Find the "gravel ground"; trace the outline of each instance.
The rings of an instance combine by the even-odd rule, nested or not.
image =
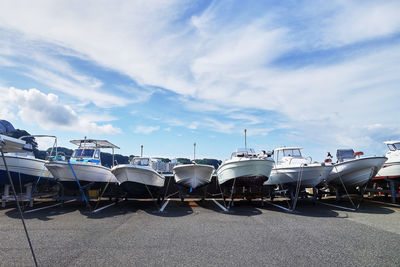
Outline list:
[[[325,265],[368,266],[374,265],[387,266],[400,266],[400,208],[366,201],[357,213],[319,204],[299,201],[297,213],[289,213],[268,204],[262,207],[260,202],[239,201],[228,213],[223,213],[213,201],[200,202],[171,200],[163,213],[158,212],[154,203],[149,201],[137,201],[129,200],[108,208],[98,213],[93,214],[80,203],[69,203],[62,207],[56,207],[25,214],[26,222],[38,261],[40,266],[75,266],[79,265],[152,266],[158,265],[177,266],[238,266],[249,265],[260,266],[264,265],[317,266]],[[0,210],[0,266],[32,266],[33,262],[21,222],[15,207]]]

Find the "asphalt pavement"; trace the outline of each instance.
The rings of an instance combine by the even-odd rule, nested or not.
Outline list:
[[[251,203],[239,200],[229,212],[223,212],[211,199],[203,202],[191,200],[182,203],[178,200],[170,200],[163,213],[158,211],[159,207],[152,201],[139,201],[129,200],[110,207],[94,214],[83,205],[75,202],[51,208],[24,214],[27,226],[38,261],[40,266],[153,266],[157,265],[174,266],[263,266],[279,265],[300,266],[342,265],[349,266],[400,266],[400,208],[384,204],[366,201],[358,212],[354,212],[307,201],[299,201],[296,213],[290,213],[267,203],[262,207],[260,200]],[[12,205],[5,209],[0,209],[0,266],[33,266],[33,261],[17,210]],[[36,204],[35,208],[51,204],[47,203]],[[105,200],[101,206],[108,204]],[[285,201],[276,203],[284,205]]]

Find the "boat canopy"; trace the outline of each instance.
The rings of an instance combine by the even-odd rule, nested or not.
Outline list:
[[[30,150],[25,141],[0,134],[0,148],[4,153],[17,152],[23,152],[30,151]]]
[[[119,147],[106,140],[87,139],[82,139],[80,140],[71,140],[70,142],[80,147],[84,147],[101,148],[110,148],[114,149],[115,148],[119,149]]]

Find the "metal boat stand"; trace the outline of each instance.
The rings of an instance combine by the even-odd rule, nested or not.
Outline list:
[[[75,201],[84,201],[86,205],[86,207],[91,208],[90,203],[89,205],[88,197],[87,197],[84,192],[86,188],[87,191],[93,183],[91,183],[82,187],[76,174],[72,166],[68,160],[68,164],[74,177],[80,192],[81,196],[82,197],[72,196],[65,196],[65,189],[63,185],[59,182],[57,182],[57,183],[59,187],[59,191],[58,196],[53,196],[52,199],[56,201],[60,201],[61,203],[49,205],[49,206],[31,210],[28,212],[32,212],[45,209],[48,208],[58,206],[62,206],[66,203],[69,203]]]
[[[159,210],[159,212],[164,212],[165,208],[166,208],[170,201],[170,197],[171,197],[178,194],[179,192],[177,191],[167,196],[168,191],[170,182],[173,177],[169,177],[166,188],[164,185],[164,195],[161,200],[160,205],[161,203],[161,206]]]
[[[364,199],[364,194],[365,194],[368,183],[366,183],[364,187],[360,187],[359,190],[360,191],[358,195],[359,197],[359,202],[355,203],[352,199],[344,183],[340,174],[341,173],[337,171],[341,183],[341,187],[345,190],[345,195],[349,200],[351,204],[352,208],[347,207],[345,206],[327,203],[321,201],[317,201],[317,203],[329,206],[338,208],[355,212],[358,211]],[[339,188],[338,187],[334,187],[335,191],[336,201],[339,201],[343,198],[340,194]],[[372,175],[374,170],[375,169],[371,168],[371,177]],[[326,194],[327,192],[321,191]]]
[[[207,195],[213,197],[212,200],[223,212],[227,212],[229,211],[229,207],[227,207],[225,199],[225,197],[222,191],[221,186],[218,179],[216,179],[216,182],[218,186],[220,193],[214,194],[207,193]],[[222,197],[223,205],[218,202],[215,198],[217,196],[218,196]]]
[[[1,207],[4,208],[6,207],[6,203],[10,201],[14,201],[25,202],[31,207],[33,207],[33,200],[31,192],[32,192],[32,183],[31,183],[23,185],[26,189],[25,188],[25,193],[17,193],[15,198],[14,194],[10,194],[10,190],[11,184],[8,184],[4,185],[4,189],[3,194],[1,198],[2,202]]]
[[[7,149],[7,144],[5,140],[2,139],[4,138],[0,136],[0,152],[9,181],[12,189],[12,192],[16,201],[17,206],[23,226],[25,233],[31,252],[35,266],[37,267],[38,265],[33,247],[30,238],[24,219],[23,213],[21,209],[13,182],[12,181],[11,175],[6,162],[4,154],[4,149],[6,146],[6,152],[14,152],[14,150],[18,151],[19,150],[23,150],[23,147],[21,147],[17,148],[17,146],[21,146],[21,144],[16,144],[18,145],[13,149]],[[12,140],[11,143],[13,142]]]
[[[278,191],[271,193],[271,200],[270,202],[266,202],[271,205],[282,209],[289,212],[295,212],[301,188],[301,183],[303,174],[303,170],[304,164],[300,164],[300,170],[298,175],[297,182],[295,188],[293,186],[289,186],[288,189],[285,190],[283,185],[279,185],[279,187],[283,189]],[[283,197],[287,198],[286,193],[289,192],[289,196],[290,202],[286,200],[288,207],[286,207],[273,203],[276,193],[277,193]]]
[[[263,207],[265,202],[266,203],[273,206],[281,209],[288,212],[294,213],[297,205],[298,195],[298,193],[293,193],[294,188],[289,188],[287,189],[283,189],[272,192],[270,197],[270,201],[265,201],[263,197],[261,200],[261,204]],[[286,208],[285,206],[274,203],[274,199],[275,199],[277,195],[280,198],[285,198],[285,201],[287,204]],[[289,196],[286,194],[289,193]],[[289,200],[286,199],[289,198]]]
[[[358,195],[359,199],[358,203],[355,203],[352,199],[350,194],[346,191],[346,193],[344,196],[340,195],[338,188],[335,188],[335,194],[337,203],[338,202],[345,197],[348,198],[351,204],[352,208],[350,207],[345,206],[341,205],[326,203],[321,200],[315,202],[324,205],[338,208],[355,212],[359,210],[360,207],[364,200],[365,186],[362,188],[360,188],[360,192]],[[331,194],[330,192],[322,191],[322,194]]]

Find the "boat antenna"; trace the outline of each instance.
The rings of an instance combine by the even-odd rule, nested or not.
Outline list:
[[[247,153],[247,138],[246,133],[247,135],[247,129],[244,129],[245,144],[245,150]]]
[[[192,145],[194,145],[194,156],[193,161],[195,161],[196,157],[196,142]]]
[[[143,157],[143,145],[141,145],[141,157]]]

